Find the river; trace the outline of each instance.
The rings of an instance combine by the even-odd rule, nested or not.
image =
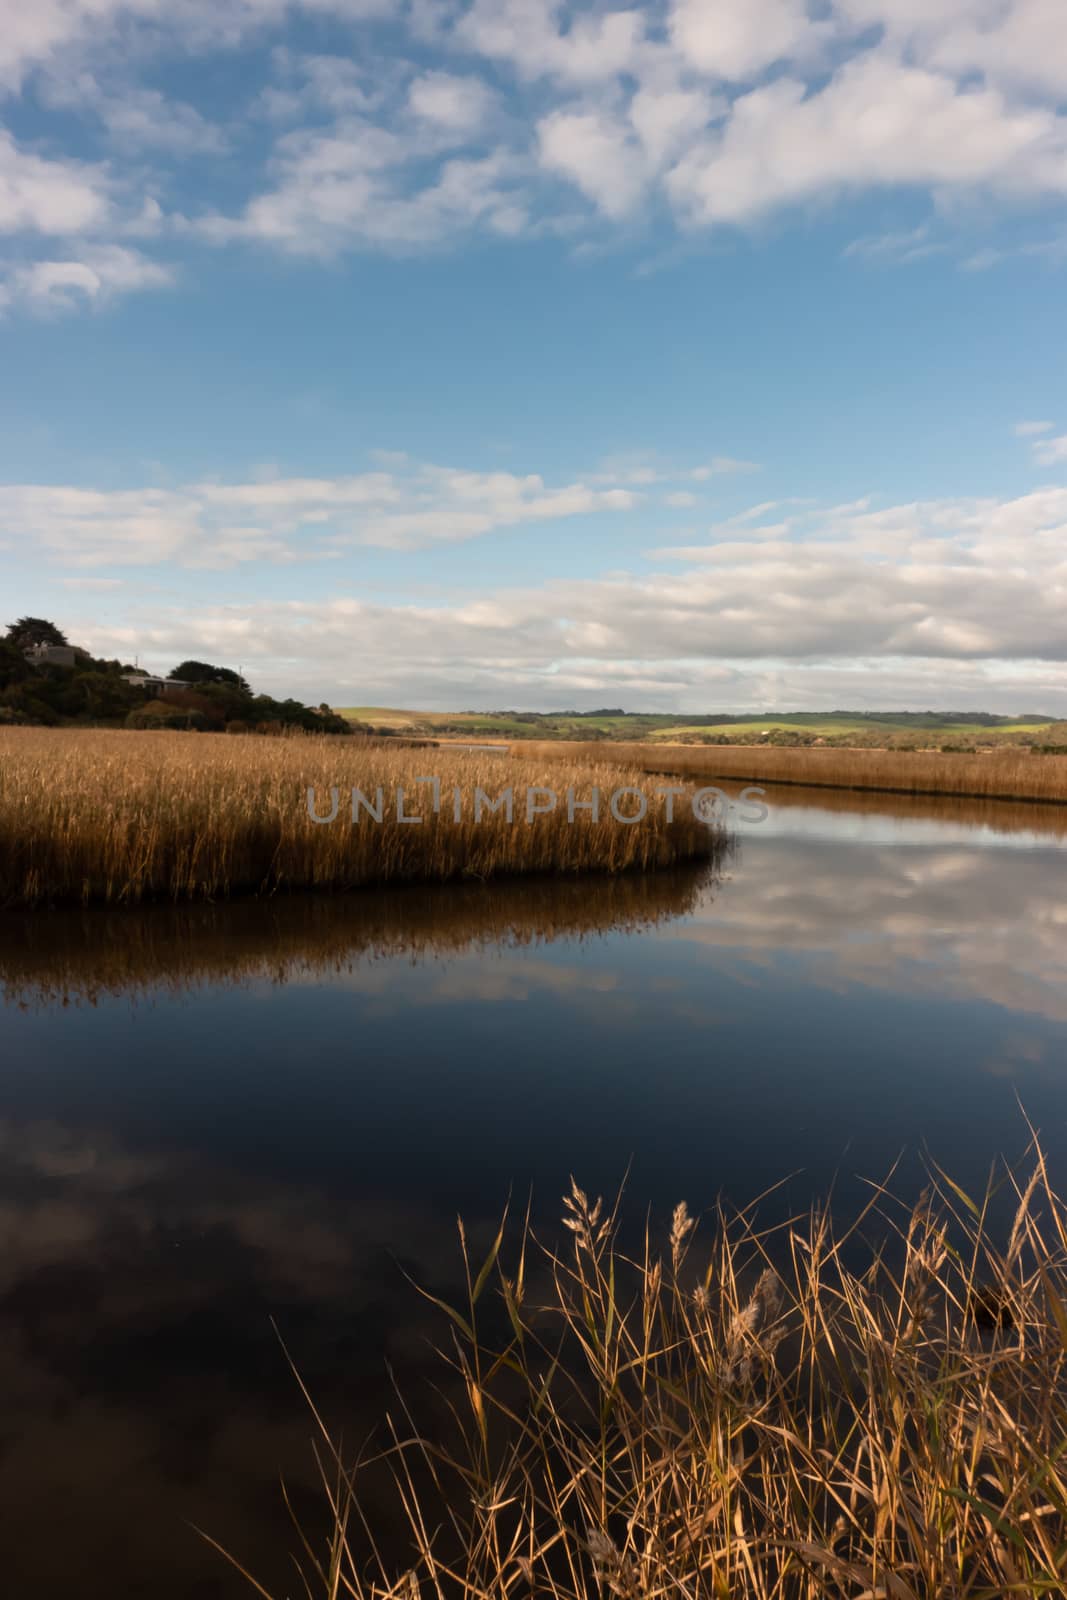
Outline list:
[[[0,1439],[0,1562],[10,1594],[233,1598],[250,1592],[190,1524],[232,1548],[276,1595],[297,1593],[285,1561],[295,1542],[277,1484],[283,1472],[296,1506],[317,1514],[311,1420],[280,1346],[279,1334],[327,1418],[357,1444],[394,1400],[385,1371],[415,1390],[437,1367],[426,1341],[441,1337],[441,1320],[411,1282],[445,1295],[456,1288],[456,1213],[479,1243],[509,1200],[550,1229],[570,1173],[596,1193],[625,1185],[633,1212],[744,1203],[785,1179],[761,1204],[769,1221],[826,1194],[846,1213],[899,1161],[893,1184],[907,1199],[919,1192],[924,1151],[965,1187],[981,1189],[996,1156],[1018,1157],[1035,1123],[1058,1176],[1067,1166],[1067,809],[793,794],[771,798],[768,818],[743,828],[722,875],[444,888],[138,912],[5,914],[0,920],[0,1008],[4,1098],[0,1137],[0,1359],[5,1407]]]

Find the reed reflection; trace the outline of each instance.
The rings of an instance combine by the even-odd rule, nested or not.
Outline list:
[[[211,984],[241,984],[267,979],[278,983],[339,974],[375,960],[403,955],[418,959],[498,948],[520,948],[617,932],[637,933],[691,914],[718,880],[714,868],[704,865],[641,875],[571,877],[417,886],[344,895],[306,896],[111,911],[100,909],[0,913],[0,998],[13,1005],[82,1001],[161,988],[174,992]]]

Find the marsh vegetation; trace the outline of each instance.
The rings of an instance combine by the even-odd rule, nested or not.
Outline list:
[[[597,786],[610,794],[624,784],[654,790],[641,773],[587,758],[560,765],[539,760],[502,762],[490,752],[445,752],[398,748],[386,742],[305,735],[274,739],[214,739],[190,733],[0,728],[0,906],[30,906],[63,902],[129,904],[159,898],[177,901],[299,889],[350,889],[368,885],[541,873],[626,872],[712,859],[722,850],[722,836],[681,804],[671,820],[665,805],[650,803],[642,821],[621,824],[604,805],[598,814],[561,805],[529,817],[519,804],[511,822],[504,810],[477,812],[477,789],[495,798],[509,785],[519,791],[548,786],[587,798]],[[309,813],[309,789],[328,816],[330,790],[384,796],[380,822],[363,809],[343,803],[331,824],[315,823]],[[438,778],[445,802],[437,813],[430,804],[431,791],[418,782],[428,774]],[[419,823],[402,820],[395,798],[402,789]]]
[[[524,753],[544,760],[580,763],[591,758],[610,759],[648,774],[674,774],[710,784],[718,779],[824,788],[879,791],[892,794],[1067,803],[1067,755],[1041,754],[1017,747],[984,753],[840,749],[797,749],[751,746],[729,747],[615,743],[609,746],[571,742],[543,742],[523,746]]]
[[[620,1241],[619,1214],[573,1185],[564,1200],[565,1247],[541,1247],[524,1226],[510,1240],[503,1225],[484,1260],[472,1259],[461,1227],[466,1303],[440,1306],[445,1394],[452,1397],[452,1423],[425,1433],[407,1396],[357,1465],[321,1424],[318,1451],[333,1530],[326,1542],[303,1539],[299,1558],[307,1595],[382,1600],[503,1600],[510,1596],[788,1600],[980,1600],[1061,1594],[1067,1577],[1067,1371],[1067,1216],[1036,1146],[1027,1176],[1007,1174],[975,1199],[934,1168],[930,1190],[910,1209],[874,1185],[868,1207],[841,1228],[823,1208],[768,1233],[754,1209],[713,1217],[706,1243],[683,1203],[628,1250]],[[406,1556],[385,1556],[362,1512],[361,1483],[371,1463],[389,1463]]]

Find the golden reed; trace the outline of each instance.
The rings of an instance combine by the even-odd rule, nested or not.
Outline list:
[[[1029,1600],[1067,1593],[1067,1215],[1035,1140],[1028,1173],[1002,1172],[974,1199],[935,1167],[929,1192],[911,1209],[875,1184],[867,1207],[838,1227],[823,1208],[769,1231],[755,1210],[713,1216],[706,1240],[684,1205],[624,1247],[617,1212],[573,1186],[564,1201],[565,1246],[537,1242],[527,1223],[486,1236],[473,1260],[460,1226],[468,1292],[460,1306],[426,1295],[442,1312],[441,1364],[432,1395],[393,1397],[373,1442],[336,1440],[315,1412],[327,1537],[296,1522],[301,1591],[315,1600],[609,1600]],[[232,1553],[229,1558],[267,1600],[273,1593]],[[375,1471],[393,1480],[374,1500]]]
[[[302,735],[275,739],[158,732],[17,728],[0,730],[0,906],[37,906],[61,902],[129,904],[157,898],[177,901],[294,889],[351,889],[366,885],[538,873],[620,872],[668,867],[688,860],[715,859],[724,838],[680,802],[671,821],[647,777],[598,760],[559,764],[480,753],[392,747],[389,742]],[[580,809],[570,821],[565,805],[527,821],[520,795],[539,784],[585,797],[597,786],[608,796],[625,783],[649,793],[648,815],[633,825],[617,822],[605,803],[598,817]],[[329,812],[329,789],[387,797],[380,824],[344,802],[334,823],[319,825],[309,817],[308,789],[316,790],[317,810]],[[438,778],[447,803],[417,826],[398,821],[394,796],[403,787],[409,810],[427,806],[430,792],[415,781],[428,773]],[[473,816],[476,788],[494,796],[510,785],[516,790],[514,822],[499,812]],[[460,821],[453,820],[452,791],[461,791]]]
[[[647,774],[675,774],[710,783],[719,778],[749,783],[768,783],[876,791],[904,795],[944,795],[965,798],[1067,803],[1067,756],[1035,754],[1023,749],[1004,749],[982,754],[841,749],[792,749],[769,747],[698,747],[666,744],[553,742],[523,743],[523,755],[566,762],[614,761]]]

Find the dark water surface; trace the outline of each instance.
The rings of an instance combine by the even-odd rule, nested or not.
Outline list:
[[[981,1189],[995,1155],[1018,1156],[1029,1138],[1018,1101],[1039,1128],[1062,1188],[1067,1170],[1067,816],[1049,808],[894,802],[790,794],[743,834],[721,882],[684,874],[615,882],[482,886],[151,912],[0,915],[0,1228],[0,1592],[15,1597],[238,1596],[251,1592],[188,1527],[197,1523],[239,1553],[278,1595],[295,1594],[279,1473],[301,1507],[316,1505],[310,1422],[271,1325],[273,1317],[325,1413],[355,1444],[390,1402],[386,1362],[415,1387],[434,1367],[425,1342],[442,1330],[405,1275],[445,1295],[455,1287],[457,1210],[479,1240],[512,1193],[550,1226],[569,1172],[591,1190],[615,1190],[626,1169],[633,1209],[746,1201],[791,1172],[763,1210],[770,1220],[834,1187],[839,1210],[855,1206],[902,1152],[897,1188],[917,1193],[923,1146],[963,1185]]]

